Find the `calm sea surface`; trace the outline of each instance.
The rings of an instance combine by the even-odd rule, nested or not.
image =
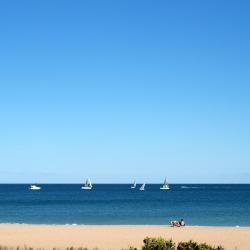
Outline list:
[[[130,189],[130,185],[109,184],[105,185],[100,184],[93,187],[92,191],[83,191],[80,189],[81,185],[40,185],[43,189],[39,191],[29,191],[29,185],[8,185],[2,184],[0,187],[0,223],[23,223],[46,224],[167,224],[170,220],[184,218],[188,225],[250,226],[250,185],[198,185],[190,184],[170,185],[171,190],[165,192],[160,190],[160,185],[153,184],[147,185],[144,192]]]

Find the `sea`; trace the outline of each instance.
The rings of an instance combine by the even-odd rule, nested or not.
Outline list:
[[[160,190],[160,184],[147,184],[144,191],[139,191],[139,186],[135,189],[131,189],[129,184],[96,184],[91,191],[85,191],[81,190],[81,184],[40,184],[42,189],[37,191],[31,191],[28,184],[0,184],[0,223],[56,224],[69,224],[74,225],[79,224],[108,224],[112,225],[119,224],[125,225],[130,224],[163,225],[168,225],[170,220],[178,220],[183,218],[187,225],[228,226],[250,226],[250,185],[244,184],[174,184],[170,185],[170,190],[166,191]]]

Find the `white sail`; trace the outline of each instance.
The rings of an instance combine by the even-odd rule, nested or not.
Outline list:
[[[164,190],[169,190],[170,189],[166,179],[166,177],[163,184],[163,186],[159,189]]]
[[[145,184],[144,182],[140,188],[140,191],[144,191],[145,189]]]
[[[92,187],[91,180],[88,178],[87,178],[85,183],[85,187]]]
[[[88,181],[89,187],[93,188],[92,187],[92,184],[90,179],[88,177]]]
[[[134,179],[134,182],[132,186],[131,185],[131,189],[135,189],[136,187],[136,181]]]

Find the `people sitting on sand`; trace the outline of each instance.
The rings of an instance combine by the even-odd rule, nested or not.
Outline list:
[[[185,221],[182,219],[179,220],[181,221],[173,220],[175,221],[170,221],[170,225],[173,227],[180,227],[185,226]]]

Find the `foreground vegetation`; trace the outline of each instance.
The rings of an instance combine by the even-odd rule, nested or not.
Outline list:
[[[150,238],[148,237],[143,240],[143,244],[141,250],[225,250],[223,247],[219,246],[211,246],[205,243],[199,243],[192,241],[184,242],[180,242],[176,244],[171,240],[167,240],[161,237],[157,238]],[[0,250],[45,250],[41,248],[35,248],[29,247],[23,246],[25,247],[10,247],[0,246]],[[69,247],[65,249],[62,249],[54,248],[51,250],[88,250],[87,248],[81,247],[77,248],[73,247]],[[131,246],[126,250],[137,250],[137,248]],[[92,250],[99,250],[96,248]]]
[[[176,245],[172,240],[167,240],[161,237],[157,238],[150,238],[148,237],[144,239],[143,242],[142,250],[225,250],[223,247],[219,246],[211,246],[205,243],[199,243],[192,241],[184,242],[180,242]],[[136,250],[138,249],[134,247],[130,247],[129,250]]]

